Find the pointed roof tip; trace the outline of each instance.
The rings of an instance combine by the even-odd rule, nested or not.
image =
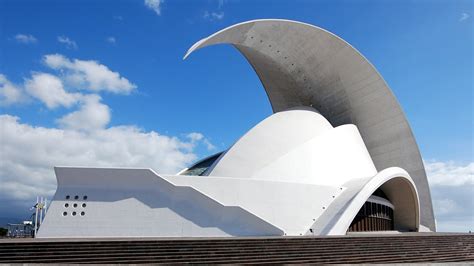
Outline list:
[[[193,52],[193,49],[191,49],[195,46],[194,45],[188,49],[182,59],[183,61],[187,59],[189,55]]]
[[[183,61],[186,60],[186,59],[192,52],[190,48],[183,57],[182,59]]]
[[[183,59],[184,60],[192,53],[196,50],[197,50],[203,47],[203,45],[208,38],[203,38],[192,45],[188,50],[184,56]]]

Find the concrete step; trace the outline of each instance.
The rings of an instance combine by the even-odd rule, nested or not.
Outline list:
[[[434,234],[381,235],[332,237],[293,237],[247,238],[151,239],[136,239],[58,240],[0,240],[0,263],[154,263],[158,262],[167,263],[306,263],[366,263],[370,262],[385,263],[412,262],[459,262],[474,261],[474,235],[468,234]]]
[[[5,249],[0,252],[0,256],[19,256],[36,255],[39,251],[44,256],[51,255],[88,254],[92,255],[107,252],[119,253],[122,252],[132,252],[136,253],[145,252],[157,252],[166,254],[177,253],[182,254],[188,252],[206,252],[232,251],[236,250],[238,252],[267,251],[269,252],[273,250],[279,251],[284,250],[288,252],[309,250],[322,252],[342,247],[346,250],[359,250],[366,251],[374,249],[379,250],[390,250],[394,248],[401,249],[420,249],[424,250],[435,245],[439,249],[444,248],[460,250],[468,243],[444,243],[414,244],[402,246],[377,242],[364,244],[347,244],[338,242],[332,245],[323,245],[311,244],[259,246],[248,244],[244,246],[237,245],[233,246],[189,246],[185,247],[181,246],[175,247],[161,246],[157,247],[151,246],[132,246],[84,247],[80,248],[67,246],[60,249],[58,248],[51,249],[38,247],[25,249],[15,248],[17,249]]]

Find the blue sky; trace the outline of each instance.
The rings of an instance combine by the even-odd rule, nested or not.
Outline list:
[[[152,1],[155,5],[141,1],[0,1],[0,111],[2,126],[0,180],[0,199],[24,207],[38,194],[50,196],[54,193],[55,182],[51,167],[58,164],[144,166],[171,172],[199,158],[226,148],[255,124],[271,114],[270,104],[256,75],[242,56],[230,46],[217,46],[197,51],[184,62],[181,58],[193,43],[223,28],[239,22],[260,18],[281,18],[302,21],[327,29],[349,42],[373,63],[397,96],[409,120],[428,170],[439,227],[446,231],[465,231],[474,229],[474,210],[473,77],[473,1],[467,1],[177,1]],[[5,217],[21,217],[25,212],[6,210],[3,204],[0,208]],[[101,70],[103,75],[90,76],[88,70]],[[116,141],[104,144],[103,133]],[[174,157],[164,159],[161,154],[171,151]],[[65,133],[74,135],[69,141],[63,138]],[[76,153],[79,142],[84,154]],[[48,92],[46,85],[57,90]],[[51,99],[51,94],[63,96]]]

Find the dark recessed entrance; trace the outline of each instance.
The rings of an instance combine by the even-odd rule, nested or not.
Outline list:
[[[384,193],[379,189],[373,193],[373,194],[361,208],[349,227],[348,232],[375,231],[383,231],[394,230],[394,213],[393,206],[388,199]]]

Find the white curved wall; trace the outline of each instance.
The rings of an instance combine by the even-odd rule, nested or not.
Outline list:
[[[197,49],[216,44],[230,44],[240,51],[254,69],[266,91],[274,112],[278,112],[296,106],[312,106],[328,119],[333,126],[352,124],[357,126],[378,170],[394,166],[401,167],[411,174],[420,194],[422,224],[434,231],[436,229],[429,186],[419,150],[407,120],[397,100],[383,78],[369,61],[353,47],[339,37],[325,30],[309,24],[295,21],[276,19],[259,19],[236,24],[226,28],[198,42],[190,48],[185,57]]]
[[[365,180],[355,181],[346,184],[349,188],[330,206],[330,210],[312,226],[317,234],[330,235],[340,235],[346,233],[351,223],[360,209],[363,205],[373,193],[376,189],[381,188],[394,206],[394,220],[395,230],[404,231],[418,231],[420,226],[420,214],[418,194],[414,182],[408,173],[404,170],[398,167],[392,167],[383,170],[373,177]]]
[[[395,207],[395,229],[405,231],[419,229],[419,211],[417,194],[412,180],[404,170],[399,168],[389,168],[373,177],[352,180],[339,187],[301,183],[281,182],[257,179],[201,176],[161,176],[148,169],[67,168],[56,168],[59,186],[38,234],[39,238],[50,237],[203,237],[230,236],[259,236],[284,235],[293,236],[313,234],[318,235],[344,235],[359,209],[379,186],[385,192]],[[77,211],[76,217],[71,215],[72,211]],[[75,195],[80,195],[78,200],[73,199]],[[70,195],[72,199],[65,199],[66,195]],[[87,201],[81,198],[87,194]],[[87,207],[81,207],[82,203],[86,203]],[[69,203],[69,207],[65,207],[64,203]],[[84,210],[85,216],[79,215]],[[62,212],[69,212],[63,217]],[[75,202],[78,206],[72,207]]]
[[[344,235],[358,211],[377,188],[381,188],[395,207],[395,228],[399,230],[419,230],[419,198],[413,181],[405,170],[395,167],[383,170],[378,174],[356,126],[344,125],[333,128],[323,116],[311,108],[299,108],[276,113],[258,124],[233,145],[216,163],[209,176],[162,176],[149,169],[78,168],[64,167],[55,168],[58,181],[58,188],[37,237],[176,237],[302,235],[306,234],[327,235]],[[74,195],[87,196],[87,200],[73,200]],[[76,216],[70,215],[75,210]]]
[[[328,121],[314,109],[307,107],[302,107],[276,113],[265,119],[255,126],[244,135],[221,157],[216,165],[208,171],[210,176],[237,177],[250,177],[263,166],[271,163],[276,159],[295,147],[333,128]]]
[[[295,147],[269,164],[264,166],[252,175],[253,177],[263,179],[324,185],[331,186],[340,186],[350,180],[374,176],[377,172],[368,153],[357,129],[354,125],[343,125],[328,131],[310,140]]]
[[[377,172],[363,141],[356,126],[352,125],[345,125],[333,128],[323,116],[313,110],[289,110],[276,113],[263,121],[248,132],[231,147],[216,164],[210,172],[209,176],[222,176],[252,178],[275,181],[292,182],[330,186],[339,186],[350,180],[374,176]]]

